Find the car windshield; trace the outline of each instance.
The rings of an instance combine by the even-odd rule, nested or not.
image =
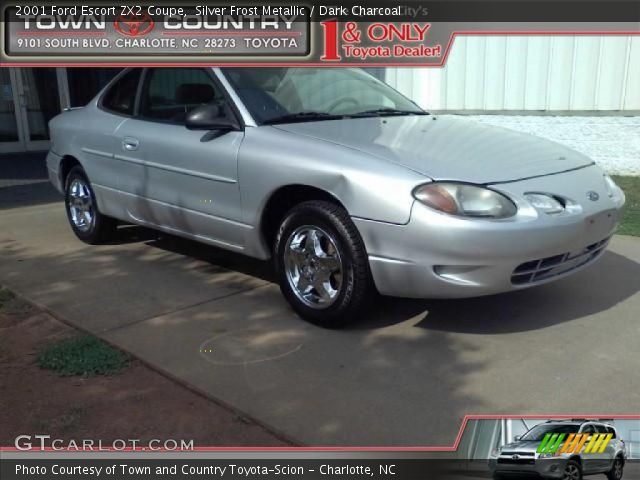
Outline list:
[[[563,433],[567,434],[579,432],[579,425],[575,424],[542,424],[534,427],[521,437],[521,440],[526,441],[542,441],[546,434],[558,434]]]
[[[226,68],[222,71],[256,121],[261,124],[286,123],[305,121],[328,120],[350,116],[362,117],[373,116],[416,115],[427,114],[411,101],[387,85],[363,70],[355,68]]]

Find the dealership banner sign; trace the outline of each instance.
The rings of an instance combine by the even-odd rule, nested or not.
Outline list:
[[[607,35],[634,35],[640,33],[640,3],[626,1],[486,2],[441,0],[433,2],[369,2],[332,4],[302,3],[241,3],[202,2],[198,5],[181,3],[96,4],[35,2],[6,4],[2,10],[0,55],[3,65],[136,64],[194,64],[275,65],[444,66],[457,35]]]

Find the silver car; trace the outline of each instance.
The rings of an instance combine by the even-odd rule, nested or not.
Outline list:
[[[569,421],[549,421],[535,426],[521,437],[516,437],[514,442],[500,447],[493,452],[489,462],[489,466],[495,480],[505,477],[523,476],[534,474],[539,477],[552,479],[579,480],[585,475],[604,473],[611,480],[621,480],[627,455],[625,444],[614,427],[605,423],[583,420],[571,420]],[[566,442],[554,452],[539,452],[541,444],[549,434],[552,441],[564,434],[560,441]],[[589,448],[592,438],[599,448]]]
[[[47,160],[51,182],[65,194],[68,217],[74,233],[85,242],[98,243],[114,235],[117,220],[142,225],[261,259],[272,259],[284,295],[299,315],[325,326],[336,326],[357,317],[374,292],[392,296],[422,298],[460,298],[517,290],[560,279],[594,262],[603,253],[618,222],[625,199],[623,192],[591,159],[561,145],[535,137],[450,116],[433,116],[364,70],[341,68],[154,68],[125,70],[85,107],[64,112],[50,122],[52,145]]]

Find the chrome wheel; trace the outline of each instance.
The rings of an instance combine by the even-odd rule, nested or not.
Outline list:
[[[286,242],[284,254],[284,265],[288,282],[296,296],[305,304],[312,308],[321,309],[327,308],[335,302],[341,289],[343,280],[343,264],[335,240],[326,232],[318,227],[305,225],[300,227],[293,231]]]
[[[76,228],[82,232],[88,232],[92,227],[95,220],[95,215],[91,192],[88,183],[79,178],[74,178],[69,186],[68,203],[68,207],[71,220]]]
[[[580,474],[580,470],[578,466],[572,463],[571,463],[566,466],[564,473],[564,480],[579,480],[581,475]]]

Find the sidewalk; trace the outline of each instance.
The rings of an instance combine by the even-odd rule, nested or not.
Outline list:
[[[244,413],[303,445],[452,445],[465,414],[553,414],[634,413],[640,403],[640,379],[637,374],[640,297],[640,238],[615,237],[609,252],[593,267],[561,282],[511,294],[459,301],[431,301],[383,300],[370,317],[345,330],[328,331],[301,321],[285,303],[265,264],[225,252],[134,227],[123,232],[118,243],[96,247],[83,244],[71,234],[61,202],[0,210],[0,282],[67,322],[105,338],[180,381]]]

